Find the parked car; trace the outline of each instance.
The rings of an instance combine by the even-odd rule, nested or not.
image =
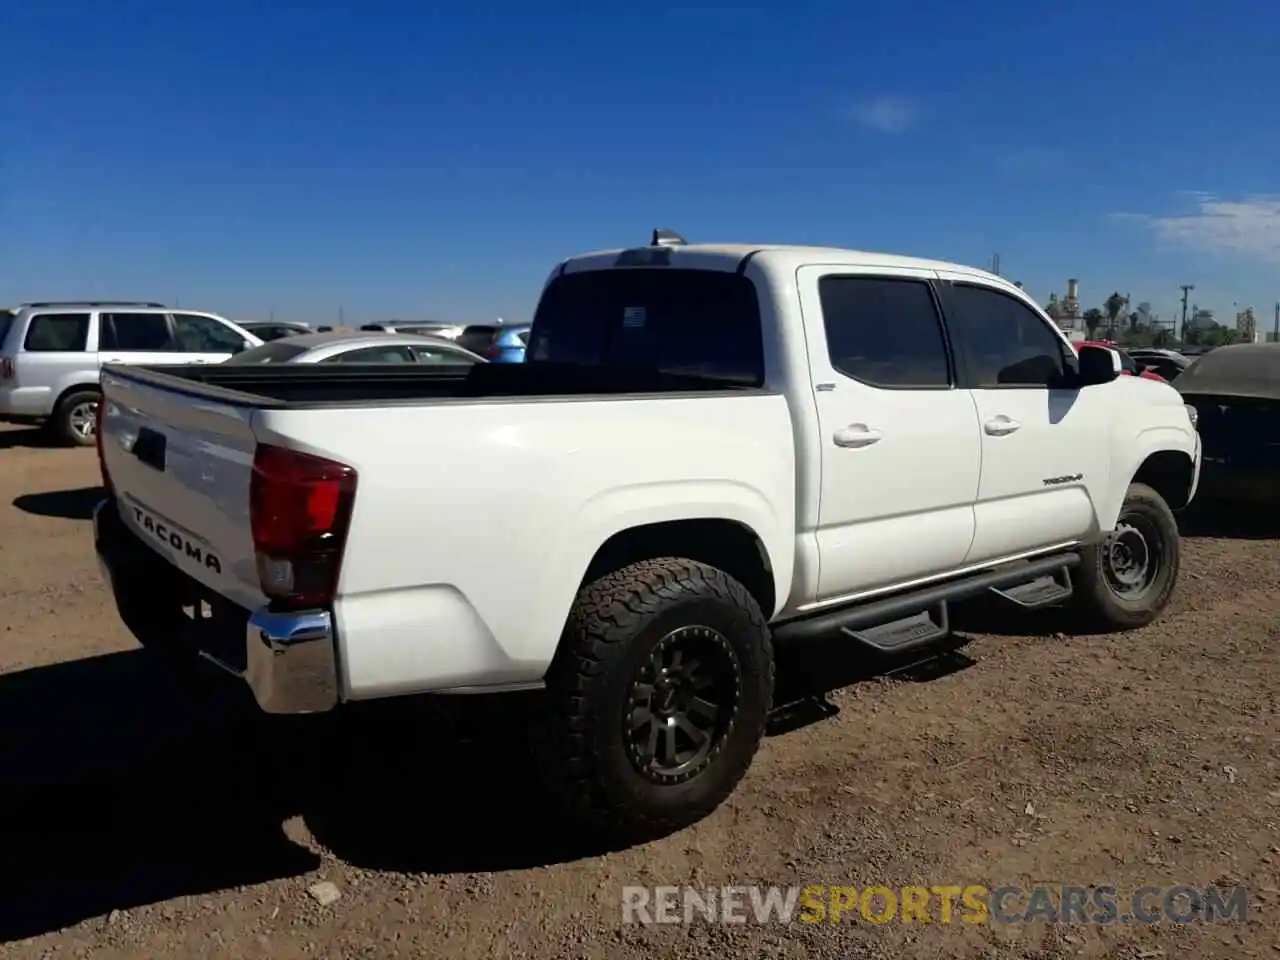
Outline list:
[[[280,321],[243,321],[238,324],[265,342],[288,337],[316,332],[308,325],[300,322]]]
[[[1180,540],[1173,513],[1195,494],[1201,453],[1188,408],[1172,387],[1122,376],[1119,354],[1104,347],[1073,349],[1039,305],[1003,278],[963,266],[851,250],[690,244],[658,231],[651,246],[567,258],[552,271],[536,309],[526,363],[373,370],[283,363],[269,378],[246,366],[106,368],[100,452],[106,497],[93,514],[96,548],[126,622],[173,623],[195,596],[248,613],[203,648],[246,682],[266,712],[324,712],[343,702],[413,694],[540,690],[541,712],[529,727],[543,773],[583,824],[632,841],[667,832],[705,816],[732,792],[757,752],[773,697],[774,647],[831,637],[872,657],[925,648],[949,636],[949,604],[985,594],[1021,609],[1066,605],[1104,630],[1148,625],[1164,611],[1179,574]],[[500,537],[477,536],[476,517]]]
[[[1171,382],[1179,376],[1193,361],[1189,358],[1175,351],[1157,348],[1133,348],[1128,351],[1134,360],[1148,370],[1152,370],[1167,381]]]
[[[374,332],[380,331],[385,332],[415,333],[440,337],[447,339],[456,339],[464,330],[464,326],[428,321],[392,321],[384,323],[371,323],[363,325],[359,328],[361,331]]]
[[[365,332],[331,332],[303,334],[273,341],[239,354],[225,362],[230,365],[241,366],[273,363],[393,363],[470,364],[484,362],[482,358],[442,338],[425,337],[414,334],[373,334]]]
[[[1167,382],[1167,378],[1163,377],[1157,372],[1138,362],[1129,352],[1110,341],[1086,340],[1081,342],[1076,346],[1091,346],[1108,348],[1117,352],[1121,359],[1123,375],[1140,377],[1146,379]]]
[[[1197,412],[1199,430],[1204,449],[1204,486],[1206,498],[1258,503],[1274,507],[1280,503],[1280,343],[1224,345],[1199,357],[1177,378],[1176,387]]]
[[[0,337],[0,420],[15,423],[45,423],[55,438],[69,445],[93,445],[94,414],[100,393],[99,372],[103,363],[217,363],[262,342],[257,336],[214,313],[171,309],[154,302],[93,302],[27,302],[11,312]]]

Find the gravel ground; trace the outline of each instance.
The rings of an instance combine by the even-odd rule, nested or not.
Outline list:
[[[1063,636],[1050,624],[971,610],[961,648],[928,662],[871,678],[846,651],[812,650],[780,663],[780,684],[798,706],[782,712],[752,771],[730,803],[696,827],[648,846],[615,852],[591,849],[544,807],[511,731],[532,703],[468,700],[456,710],[403,702],[310,722],[266,720],[247,708],[242,691],[202,676],[179,679],[141,649],[116,616],[92,559],[88,514],[99,493],[92,451],[43,449],[31,431],[0,429],[0,846],[0,957],[265,957],[830,958],[1234,958],[1280,954],[1280,686],[1280,523],[1188,519],[1183,581],[1162,623],[1122,637]],[[627,885],[1115,885],[1122,901],[1142,884],[1248,885],[1250,910],[1245,923],[1084,926],[867,923],[623,926],[620,891]]]

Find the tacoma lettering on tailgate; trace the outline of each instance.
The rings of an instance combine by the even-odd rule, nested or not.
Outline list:
[[[222,572],[221,562],[217,556],[197,543],[190,540],[179,532],[172,530],[164,524],[154,519],[136,506],[134,510],[138,525],[156,537],[158,541],[180,554],[192,559],[218,574]]]

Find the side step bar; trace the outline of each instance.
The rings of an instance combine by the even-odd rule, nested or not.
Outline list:
[[[1073,592],[1069,568],[1064,567],[1059,570],[1028,582],[1008,587],[990,587],[991,593],[1025,610],[1037,609],[1059,603],[1069,598]]]
[[[898,653],[928,645],[946,637],[951,630],[946,606],[951,602],[969,599],[992,591],[1024,607],[1041,606],[1056,602],[1070,595],[1069,569],[1078,565],[1081,559],[1077,553],[1063,553],[988,570],[962,579],[938,584],[814,616],[781,623],[773,628],[775,643],[786,644],[825,639],[840,633],[881,653]]]

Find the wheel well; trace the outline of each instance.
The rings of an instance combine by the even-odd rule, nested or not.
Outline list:
[[[1143,483],[1157,491],[1173,510],[1187,506],[1193,478],[1194,464],[1191,457],[1179,451],[1159,451],[1150,455],[1141,465],[1133,478],[1133,482]]]
[[[86,383],[70,387],[63,391],[58,397],[53,407],[52,414],[56,415],[65,400],[70,396],[78,392],[91,392],[101,394],[101,388],[100,384],[94,383]]]
[[[767,619],[772,615],[776,598],[772,569],[765,546],[753,530],[738,522],[722,519],[697,519],[655,523],[629,529],[613,535],[596,552],[581,582],[586,585],[609,573],[640,561],[670,556],[694,560],[721,570],[738,580],[753,595]]]

